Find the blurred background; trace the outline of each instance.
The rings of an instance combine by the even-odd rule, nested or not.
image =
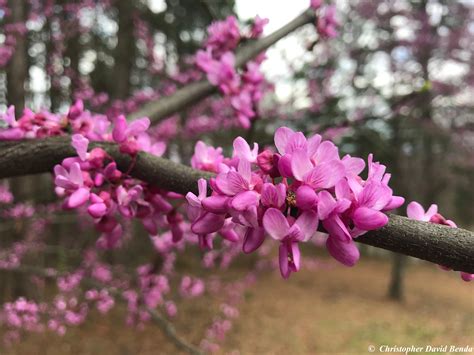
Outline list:
[[[464,228],[473,230],[474,226],[474,0],[334,0],[340,25],[337,37],[321,40],[310,24],[293,33],[269,49],[262,68],[271,87],[258,108],[258,119],[249,131],[226,123],[234,113],[221,110],[218,94],[165,120],[158,128],[168,139],[167,157],[188,164],[198,139],[223,148],[228,155],[234,138],[240,135],[263,146],[272,144],[274,130],[283,124],[308,134],[319,133],[335,142],[344,154],[365,157],[372,151],[393,175],[391,184],[397,194],[419,202],[426,208],[436,202],[442,214]],[[107,1],[9,0],[11,15],[0,12],[0,41],[5,62],[0,63],[0,112],[14,104],[19,115],[25,107],[64,113],[75,100],[82,99],[90,111],[107,114],[136,112],[146,102],[156,100],[193,81],[193,76],[185,74],[194,66],[192,59],[206,37],[207,26],[232,14],[244,23],[257,15],[270,20],[265,33],[271,33],[308,8],[308,0],[174,0]],[[331,260],[317,242],[303,250],[308,259],[303,270],[284,282],[273,267],[259,273],[257,282],[246,281],[238,306],[240,314],[219,346],[222,353],[265,354],[366,353],[369,345],[474,345],[474,296],[472,284],[464,283],[455,272],[444,272],[436,266],[368,247],[360,247],[364,257],[350,270]],[[37,265],[47,265],[66,270],[80,259],[72,252],[94,244],[93,230],[87,222],[65,213],[48,220],[46,228],[34,227],[36,221],[28,211],[31,206],[45,214],[56,200],[50,174],[5,180],[15,196],[15,213],[8,205],[0,206],[0,248],[6,249],[38,232],[45,234],[50,251],[27,256]],[[120,354],[176,353],[169,340],[151,325],[139,331],[125,325],[120,307],[103,317],[98,314],[65,335],[28,335],[19,343],[0,352],[10,354],[95,354],[105,351]],[[178,331],[191,342],[199,343],[222,305],[223,292],[180,303],[175,323]],[[257,263],[256,256],[241,256],[224,272],[207,269],[199,263],[203,255],[197,250],[187,250],[176,269],[205,278],[218,273],[230,283],[244,280]],[[48,299],[49,285],[35,286],[29,277],[4,270],[0,272],[0,297],[3,302],[22,296]],[[133,267],[150,258],[149,242],[142,230],[131,227],[132,238],[126,249],[107,253],[106,261]],[[10,25],[25,22],[24,29]],[[12,46],[8,36],[16,38]]]

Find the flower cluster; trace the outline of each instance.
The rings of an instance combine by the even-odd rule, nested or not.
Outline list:
[[[448,226],[452,228],[457,228],[457,225],[451,220],[449,220],[442,216],[438,211],[438,207],[436,204],[432,204],[426,212],[419,202],[414,201],[409,203],[407,207],[407,215],[409,218],[421,221],[444,225]],[[460,273],[462,279],[467,282],[474,280],[474,274],[470,274],[465,272]],[[449,271],[450,269],[441,265],[442,269]]]
[[[336,17],[336,7],[333,5],[323,6],[323,0],[310,0],[310,7],[319,13],[318,20],[316,24],[317,31],[321,37],[326,38],[333,38],[337,36],[337,29],[340,25]]]
[[[368,159],[368,176],[364,180],[360,175],[366,166],[364,160],[347,155],[340,159],[338,148],[331,141],[323,141],[319,134],[309,138],[286,127],[280,127],[275,134],[276,152],[267,149],[259,153],[257,143],[251,148],[243,138],[239,137],[234,140],[233,158],[224,158],[221,149],[206,146],[203,142],[198,142],[191,162],[194,167],[217,173],[217,177],[210,179],[211,195],[207,197],[207,183],[202,178],[199,182],[199,196],[189,192],[186,197],[189,203],[188,215],[192,222],[191,231],[199,236],[201,247],[211,248],[216,232],[229,241],[243,240],[243,251],[248,254],[259,248],[267,235],[279,242],[279,261],[281,274],[285,278],[300,268],[300,256],[299,243],[309,241],[320,225],[328,234],[326,245],[330,254],[344,265],[353,266],[359,257],[359,251],[352,240],[368,231],[380,228],[388,222],[387,212],[403,205],[404,199],[394,195],[388,184],[391,176],[385,172],[386,166],[374,161],[371,154]]]
[[[256,17],[248,34],[242,34],[238,24],[237,19],[233,16],[229,16],[226,20],[214,22],[208,29],[208,38],[205,44],[205,49],[197,52],[195,60],[198,68],[205,72],[210,83],[217,86],[225,96],[229,98],[231,105],[235,112],[242,127],[248,129],[250,125],[251,120],[256,118],[256,105],[261,99],[263,95],[263,91],[264,77],[260,70],[260,65],[264,58],[264,55],[260,55],[255,61],[248,62],[240,74],[237,70],[233,52],[242,39],[247,38],[258,38],[263,33],[263,29],[268,20]]]
[[[12,194],[7,185],[3,184],[0,184],[0,203],[3,204],[8,204],[12,203],[14,199]]]
[[[181,216],[165,198],[166,193],[134,179],[119,170],[115,161],[102,148],[95,148],[88,152],[89,140],[80,134],[72,136],[72,144],[76,150],[78,157],[68,158],[54,168],[56,189],[58,195],[65,197],[64,208],[69,209],[78,208],[84,206],[91,217],[95,218],[95,225],[102,235],[97,242],[99,247],[107,249],[117,247],[124,231],[119,219],[139,218],[150,235],[155,235],[159,226],[169,226],[176,241],[181,239],[183,233],[179,225],[182,220]],[[156,144],[150,145],[149,140],[145,141],[141,140],[142,135],[149,125],[149,119],[141,119],[128,124],[123,117],[119,117],[116,121],[112,134],[113,140],[119,144],[121,152],[129,154],[134,157],[140,149],[160,155],[162,151],[161,147]]]
[[[0,139],[7,140],[26,138],[40,138],[74,133],[72,137],[72,144],[77,153],[77,157],[66,158],[61,164],[56,166],[54,170],[55,175],[56,193],[65,198],[63,208],[72,209],[86,207],[88,212],[95,220],[95,225],[102,234],[98,241],[98,246],[102,248],[112,248],[117,246],[123,234],[123,227],[119,222],[119,216],[126,219],[139,218],[149,233],[155,235],[159,226],[171,227],[175,241],[181,239],[183,232],[181,227],[182,217],[165,198],[166,193],[134,179],[119,170],[115,161],[101,148],[88,149],[90,140],[111,141],[119,144],[120,151],[133,157],[141,150],[160,157],[166,150],[166,139],[173,135],[156,133],[152,134],[146,133],[151,123],[147,117],[128,123],[123,115],[109,120],[106,116],[92,113],[84,109],[83,103],[79,99],[69,110],[68,115],[54,114],[47,112],[34,113],[26,108],[21,116],[17,121],[13,106],[9,107],[6,113],[0,116]]]

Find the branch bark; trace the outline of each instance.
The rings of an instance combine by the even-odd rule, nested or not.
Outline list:
[[[160,100],[146,104],[142,109],[130,115],[128,118],[133,119],[141,117],[149,117],[152,123],[156,123],[165,118],[192,105],[201,100],[217,92],[217,88],[206,80],[204,80],[186,86],[176,91],[173,95],[162,98]],[[303,13],[273,33],[259,40],[254,41],[242,47],[238,52],[236,58],[236,66],[241,67],[278,41],[302,26],[316,20],[314,11],[308,10]]]
[[[359,237],[355,241],[365,244],[418,258],[448,267],[454,270],[474,273],[474,233],[460,228],[451,228],[440,225],[412,220],[396,215],[390,215],[390,220],[387,226]],[[54,165],[60,163],[64,158],[77,155],[70,143],[70,137],[55,137],[41,140],[4,141],[0,143],[0,178],[13,177],[23,175],[52,171]],[[196,181],[200,178],[211,178],[211,174],[193,169],[177,163],[142,152],[138,156],[130,175],[146,182],[169,191],[185,194],[190,191],[197,193],[197,185]],[[117,145],[112,143],[93,143],[92,146],[99,146],[103,148],[117,161],[119,168],[123,171],[127,171],[133,162],[129,156],[120,153]]]

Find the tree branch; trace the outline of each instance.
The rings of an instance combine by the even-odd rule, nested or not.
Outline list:
[[[388,225],[380,229],[368,233],[355,239],[358,242],[411,256],[445,266],[460,271],[474,273],[474,233],[460,228],[451,228],[440,225],[412,220],[400,216],[390,215],[390,221]],[[52,171],[54,165],[60,163],[64,158],[77,155],[70,144],[70,137],[56,137],[40,140],[4,141],[0,143],[0,178]],[[141,180],[169,191],[185,194],[190,191],[197,193],[197,185],[196,181],[200,178],[211,178],[211,174],[193,169],[143,152],[138,154],[136,162],[130,174]],[[92,143],[91,146],[99,146],[103,148],[117,161],[119,168],[123,171],[127,171],[132,163],[132,159],[128,156],[120,153],[117,145],[112,143]]]
[[[148,103],[140,110],[128,116],[131,120],[141,117],[149,117],[153,124],[163,119],[217,92],[217,88],[206,80],[203,81],[192,83],[176,91],[173,95],[161,98],[157,101]],[[278,41],[302,26],[316,20],[314,11],[308,10],[303,13],[273,33],[261,39],[252,42],[242,47],[238,52],[236,58],[236,66],[241,67]]]
[[[0,178],[13,177],[52,171],[55,165],[62,162],[65,157],[78,156],[71,144],[71,136],[36,140],[6,141],[0,141]],[[98,142],[91,142],[90,148],[101,147],[116,161],[120,170],[127,171],[133,163],[131,175],[141,180],[166,190],[184,194],[190,191],[197,193],[197,180],[202,177],[208,178],[212,175],[174,162],[145,153],[139,153],[134,164],[131,156],[120,153],[118,145],[112,143]]]

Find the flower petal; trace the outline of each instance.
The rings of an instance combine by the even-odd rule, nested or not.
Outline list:
[[[343,264],[350,267],[354,266],[358,260],[360,256],[359,250],[353,241],[351,240],[348,242],[343,242],[338,239],[333,237],[334,236],[329,236],[326,242],[326,246],[329,253],[337,260]]]
[[[226,213],[228,209],[228,205],[227,205],[229,198],[229,197],[221,195],[215,195],[206,198],[202,200],[202,207],[207,211],[218,214],[222,214]]]
[[[293,176],[291,166],[292,162],[291,157],[291,155],[287,154],[283,156],[278,160],[278,169],[280,173],[283,177],[293,178]]]
[[[399,196],[392,196],[390,201],[389,202],[385,207],[384,205],[383,211],[389,211],[400,207],[405,201],[405,199],[403,197]]]
[[[277,148],[278,152],[282,155],[286,153],[286,147],[289,139],[294,133],[294,131],[287,127],[281,127],[276,130],[274,138],[275,145]]]
[[[121,116],[117,117],[114,123],[114,127],[112,132],[112,136],[115,142],[121,143],[121,142],[125,141],[127,137],[126,133],[127,127],[127,123],[126,119],[123,115],[119,115]]]
[[[259,227],[260,228],[248,228],[245,234],[243,246],[243,252],[246,253],[250,253],[254,251],[260,247],[264,241],[265,239],[265,233],[264,229]]]
[[[423,207],[418,202],[414,201],[413,201],[408,204],[407,209],[407,216],[412,219],[423,221],[425,220],[425,212]]]
[[[72,164],[70,168],[69,177],[70,181],[71,181],[79,186],[82,186],[83,184],[83,178],[81,169],[79,163],[76,162]]]
[[[298,150],[293,152],[291,160],[291,170],[294,177],[299,181],[303,181],[304,176],[313,169],[313,165],[310,160],[305,150]]]
[[[332,187],[335,185],[344,177],[345,171],[344,167],[340,161],[334,160],[330,162],[324,163],[318,165],[304,176],[304,182],[306,183],[315,189],[327,189]]]
[[[299,240],[305,242],[309,240],[313,236],[317,229],[319,222],[316,212],[312,211],[305,211],[296,220],[294,225],[298,226],[301,232],[302,239]]]
[[[239,193],[232,199],[231,204],[232,208],[233,208],[239,211],[244,211],[248,209],[253,206],[257,206],[259,201],[259,195],[257,192],[253,191],[246,191],[244,192]]]
[[[436,204],[432,204],[429,208],[425,214],[425,218],[427,222],[428,221],[437,213],[438,213],[438,206]]]
[[[105,215],[107,210],[107,206],[103,203],[97,203],[90,205],[88,208],[88,213],[94,218],[99,218]]]
[[[328,191],[324,190],[318,194],[319,201],[318,202],[318,214],[320,219],[323,220],[327,219],[329,215],[333,212],[337,205],[336,201],[333,197]]]
[[[360,207],[355,210],[353,217],[354,224],[357,228],[365,230],[372,230],[380,228],[384,226],[388,223],[388,217],[382,212],[365,207]]]
[[[375,209],[376,210],[381,210],[390,202],[392,195],[392,190],[386,185],[382,183],[375,181],[369,181],[364,187],[358,197],[358,201],[359,205]]]
[[[150,124],[150,119],[146,117],[138,119],[137,119],[133,121],[129,124],[128,128],[126,131],[126,135],[129,136],[136,136],[144,132],[149,128]]]
[[[318,197],[314,189],[306,185],[301,185],[296,192],[296,204],[298,208],[302,210],[306,210],[310,209],[314,207],[318,201]]]
[[[309,138],[307,142],[308,144],[307,148],[308,156],[311,157],[316,153],[319,146],[321,142],[322,137],[318,134],[316,134]]]
[[[318,164],[325,162],[328,162],[332,160],[339,160],[339,156],[338,149],[335,145],[335,144],[329,141],[323,141],[319,146],[316,152],[317,153],[312,156],[313,161]]]
[[[280,272],[283,278],[286,279],[288,278],[291,272],[289,267],[288,252],[287,248],[286,243],[281,243],[279,247],[279,262]]]
[[[281,240],[288,235],[290,227],[288,222],[282,212],[274,208],[269,208],[265,213],[263,219],[263,226],[265,230],[272,238],[277,240]]]
[[[240,159],[244,159],[249,161],[250,162],[255,162],[258,154],[258,146],[255,142],[253,150],[250,150],[250,147],[248,143],[243,138],[239,136],[234,140],[233,145],[234,151],[234,155],[238,156]]]
[[[298,150],[302,150],[307,151],[307,142],[306,138],[302,132],[295,132],[289,139],[285,149],[286,150],[286,154],[291,154],[296,151]]]
[[[215,181],[217,188],[225,194],[229,196],[233,196],[240,192],[248,189],[248,182],[244,180],[244,178],[238,173],[234,171],[230,171],[226,174],[221,174],[217,175]]]
[[[192,232],[199,235],[203,235],[219,231],[224,224],[225,220],[225,216],[221,215],[213,214],[215,213],[206,212],[192,224],[191,228]]]
[[[68,207],[73,208],[74,208],[78,207],[82,205],[89,199],[90,191],[86,188],[83,187],[78,189],[73,193],[72,193],[68,200]]]
[[[79,157],[82,161],[85,161],[87,156],[87,152],[89,141],[89,140],[80,134],[74,134],[72,137],[72,145],[75,149]]]
[[[352,239],[347,227],[338,215],[331,215],[330,217],[322,222],[324,227],[330,235],[344,242],[348,242]]]
[[[261,196],[261,201],[264,206],[271,207],[280,208],[285,201],[286,193],[286,186],[281,183],[276,186],[270,183],[266,183],[262,185]]]
[[[299,247],[298,242],[292,242],[290,247],[291,249],[291,255],[294,266],[294,270],[292,271],[299,271],[300,269],[300,265],[301,255]]]
[[[363,159],[359,158],[352,157],[349,155],[345,155],[347,156],[344,156],[342,160],[341,160],[345,168],[346,172],[346,174],[349,174],[357,176],[358,175],[364,170],[365,166],[365,162]]]

